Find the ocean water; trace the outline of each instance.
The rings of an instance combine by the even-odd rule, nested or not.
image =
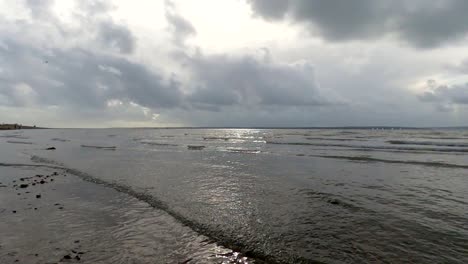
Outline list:
[[[163,212],[166,225],[182,226],[189,229],[192,235],[207,238],[212,243],[243,254],[244,259],[233,258],[232,262],[322,263],[468,263],[468,130],[454,129],[449,130],[421,129],[396,130],[346,129],[49,129],[45,130],[0,131],[0,162],[14,162],[18,156],[27,157],[35,164],[53,164],[65,167],[78,176],[113,188],[153,206],[155,210]],[[172,250],[181,251],[185,247],[183,243],[177,243]],[[199,260],[205,258],[206,249],[200,248]],[[220,259],[211,259],[206,254],[206,263],[216,263]],[[160,231],[160,236],[174,236],[169,232]],[[44,149],[53,146],[57,149],[50,152]]]

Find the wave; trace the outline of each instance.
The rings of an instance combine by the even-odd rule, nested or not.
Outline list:
[[[16,144],[25,144],[30,145],[34,144],[33,142],[21,141],[9,141],[11,140],[7,141],[7,143]]]
[[[418,138],[427,139],[436,139],[437,141],[437,139],[441,140],[439,139],[456,140],[468,140],[467,135],[466,135],[459,137],[443,136],[438,137],[424,136],[418,136]]]
[[[104,149],[105,150],[116,150],[117,147],[115,146],[104,146],[88,145],[81,145],[81,147],[86,148]]]
[[[147,140],[142,140],[138,142],[142,143],[141,144],[157,146],[178,146],[177,144],[165,143],[156,142]]]
[[[433,167],[450,168],[456,168],[467,169],[468,165],[454,164],[447,163],[441,162],[431,162],[419,161],[415,161],[407,160],[409,161],[397,160],[392,160],[386,159],[374,158],[367,156],[349,156],[329,155],[309,155],[309,157],[315,157],[333,159],[340,159],[352,161],[373,162],[391,163],[395,164],[399,164],[420,165]]]
[[[53,141],[65,142],[69,142],[70,140],[67,139],[55,138],[50,139]]]
[[[202,150],[207,146],[199,145],[188,145],[187,148],[189,150]]]
[[[352,138],[341,138],[323,137],[306,137],[307,140],[315,140],[332,141],[368,141],[364,139]]]
[[[78,177],[85,181],[111,188],[117,191],[131,196],[141,201],[145,202],[154,208],[164,211],[173,217],[182,224],[190,228],[196,232],[207,237],[212,241],[216,242],[222,246],[241,253],[247,257],[253,259],[257,263],[312,263],[316,264],[321,262],[291,255],[281,254],[280,257],[270,255],[262,251],[254,244],[250,244],[240,241],[238,237],[232,237],[221,230],[208,226],[192,220],[172,209],[168,204],[157,198],[149,194],[143,192],[139,192],[127,185],[114,182],[108,182],[81,171],[63,166],[62,164],[52,160],[34,155],[30,157],[33,162],[49,163],[51,165],[24,165],[27,166],[48,167],[63,170],[64,172]]]
[[[322,143],[296,142],[287,142],[267,141],[267,144],[284,145],[308,146],[332,147],[352,148],[356,150],[389,150],[412,151],[417,151],[440,152],[460,152],[464,153],[468,152],[468,148],[432,148],[416,147],[412,147],[380,146],[374,146],[354,145],[344,144]]]
[[[0,135],[0,137],[7,138],[22,139],[30,139],[28,138],[30,137],[22,136],[19,134],[13,134],[9,135]]]
[[[256,154],[262,152],[259,150],[255,149],[251,149],[235,148],[227,148],[225,149],[229,152],[237,153],[241,153]]]
[[[468,147],[468,143],[456,142],[452,142],[432,141],[421,141],[401,140],[389,140],[388,143],[396,145],[417,145],[432,146],[436,146],[455,147]]]
[[[226,141],[234,139],[238,139],[240,138],[224,137],[203,137],[203,140],[222,140]]]

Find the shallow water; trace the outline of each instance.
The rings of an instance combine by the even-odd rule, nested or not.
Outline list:
[[[361,130],[317,129],[263,130],[249,129],[58,129],[54,130],[5,131],[0,133],[0,162],[12,162],[11,150],[32,158],[36,162],[62,164],[72,172],[130,195],[163,211],[178,224],[185,225],[193,232],[207,237],[225,247],[241,251],[254,259],[289,263],[306,262],[351,263],[373,262],[468,263],[468,172],[468,130]],[[29,142],[34,144],[21,144],[7,143],[11,140]],[[188,146],[205,146],[199,150],[190,150]],[[57,147],[54,151],[43,150],[51,146]]]

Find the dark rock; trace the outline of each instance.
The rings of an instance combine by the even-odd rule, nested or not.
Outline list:
[[[75,250],[71,250],[73,251],[71,252],[76,254],[77,252]]]
[[[65,207],[58,207],[59,210],[60,208],[60,210],[64,208]]]
[[[54,179],[50,179],[50,181],[54,181]]]
[[[18,187],[23,188],[27,188],[28,186],[28,184],[20,184],[20,186]]]
[[[15,213],[18,211],[14,210],[11,212],[15,214]]]
[[[53,172],[52,175],[55,176],[59,174],[57,172]]]
[[[37,208],[34,208],[34,210],[37,210]]]
[[[20,181],[24,181],[25,179],[24,178],[20,178]]]
[[[33,186],[37,185],[35,184],[37,183],[32,183]]]
[[[80,243],[80,240],[75,240],[74,243]]]
[[[50,148],[46,148],[46,150],[56,150],[56,148],[54,147],[48,147]]]
[[[79,261],[81,260],[80,256],[76,255],[75,258],[78,262]]]
[[[38,183],[42,184],[47,183],[43,180],[42,180]]]
[[[36,196],[37,199],[41,198],[41,195],[39,194],[37,195]]]
[[[62,258],[68,260],[72,259],[73,258],[69,255],[66,255]]]
[[[36,257],[40,255],[36,253],[35,255]]]

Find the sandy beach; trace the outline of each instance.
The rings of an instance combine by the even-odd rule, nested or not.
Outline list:
[[[0,167],[0,235],[0,263],[220,263],[224,261],[231,262],[242,260],[242,256],[218,246],[207,238],[197,234],[189,228],[182,225],[175,225],[172,217],[162,211],[154,209],[146,203],[112,189],[82,180],[78,177],[67,173],[60,169],[34,164],[10,164],[2,163]]]

